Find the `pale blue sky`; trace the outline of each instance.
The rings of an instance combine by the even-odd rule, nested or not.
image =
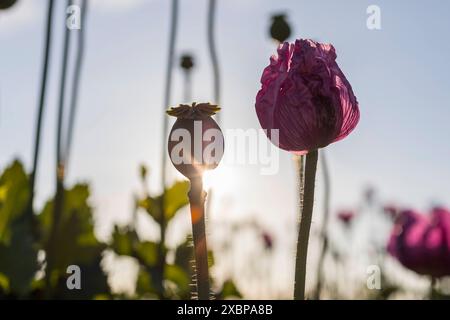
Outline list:
[[[354,206],[366,185],[375,185],[384,200],[424,209],[436,201],[450,206],[449,142],[450,96],[448,75],[450,70],[448,33],[450,29],[450,3],[442,1],[371,0],[322,1],[218,0],[217,31],[217,44],[222,73],[223,128],[260,128],[254,109],[254,101],[262,71],[275,49],[274,43],[267,36],[270,14],[285,11],[293,28],[292,39],[302,37],[331,43],[336,47],[339,63],[351,83],[360,103],[361,121],[355,131],[345,140],[327,148],[332,180],[332,209]],[[138,164],[145,161],[153,170],[152,189],[158,190],[163,88],[169,23],[169,0],[136,0],[127,2],[115,0],[89,0],[90,4],[87,31],[87,46],[74,144],[69,172],[69,182],[88,181],[92,184],[93,204],[97,209],[98,233],[106,236],[113,221],[126,222],[131,214],[132,192],[138,190]],[[30,169],[32,141],[40,75],[46,0],[19,0],[19,4],[8,13],[0,12],[0,165],[1,169],[15,157],[20,157]],[[283,236],[287,225],[292,227],[296,217],[295,174],[291,155],[281,152],[280,174],[262,177],[257,166],[231,166],[223,170],[222,176],[227,177],[217,192],[212,219],[245,217],[253,214],[278,235],[282,242],[292,243],[293,236]],[[206,48],[206,23],[207,1],[181,1],[177,47],[177,57],[185,51],[193,53],[196,61],[193,98],[198,101],[212,99],[212,72]],[[54,41],[41,164],[38,179],[38,206],[53,192],[54,135],[62,33],[65,18],[61,1],[57,1]],[[381,7],[382,30],[372,32],[366,28],[366,9],[371,3]],[[172,104],[179,102],[182,94],[182,75],[177,67],[174,73],[174,92]],[[317,202],[321,200],[321,181],[319,176]]]

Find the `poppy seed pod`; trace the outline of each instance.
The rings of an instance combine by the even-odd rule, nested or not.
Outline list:
[[[191,55],[185,54],[186,55],[182,55],[181,58],[180,64],[181,68],[187,71],[193,68],[194,65],[193,58]]]
[[[199,104],[193,103],[192,106],[186,105],[182,105],[172,108],[167,111],[168,114],[177,118],[169,134],[168,147],[169,156],[176,169],[186,177],[191,179],[202,175],[203,171],[213,169],[217,167],[223,155],[224,149],[224,139],[222,131],[216,122],[211,116],[221,109],[217,106],[206,103]]]
[[[285,15],[283,14],[278,14],[280,15],[276,15],[272,16],[272,24],[270,28],[270,33],[271,37],[281,43],[282,43],[287,39],[288,39],[291,33],[291,29],[289,25],[285,19]]]
[[[18,0],[0,0],[0,10],[8,9],[9,8],[13,6],[17,1]]]

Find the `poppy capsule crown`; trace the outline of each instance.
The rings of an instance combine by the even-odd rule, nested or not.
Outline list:
[[[222,158],[224,150],[224,139],[222,131],[216,122],[211,116],[220,110],[219,106],[206,103],[197,104],[194,102],[192,106],[186,105],[181,105],[168,109],[167,114],[177,118],[170,132],[168,142],[168,152],[172,163],[179,172],[189,179],[203,175],[203,171],[216,168]]]

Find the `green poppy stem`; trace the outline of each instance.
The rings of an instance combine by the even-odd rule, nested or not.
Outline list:
[[[324,267],[325,256],[328,250],[329,243],[328,234],[328,226],[330,214],[330,182],[330,177],[328,165],[326,157],[325,152],[321,152],[322,167],[324,187],[324,196],[323,219],[321,228],[322,246],[318,264],[316,288],[314,294],[314,299],[319,301],[324,281],[324,277],[323,273]]]
[[[48,79],[50,54],[52,35],[52,21],[54,4],[53,0],[48,0],[48,6],[46,26],[45,46],[40,89],[40,93],[37,117],[36,120],[35,137],[33,155],[33,162],[30,177],[30,191],[29,208],[28,212],[33,217],[33,205],[35,193],[35,184],[38,167],[40,152],[40,146],[44,112],[45,112],[45,105],[46,91]]]
[[[318,150],[313,150],[306,155],[305,166],[304,189],[302,215],[301,213],[299,231],[297,245],[295,275],[294,298],[296,300],[304,300],[305,298],[306,262],[307,260],[307,253],[310,229],[312,217],[314,200],[315,179],[318,157]]]
[[[70,30],[65,26],[63,45],[63,57],[62,61],[59,88],[59,99],[57,117],[56,148],[56,166],[55,170],[56,180],[55,195],[52,216],[52,221],[48,242],[46,246],[46,258],[47,262],[45,278],[45,284],[46,294],[48,298],[52,296],[53,284],[57,283],[58,278],[53,283],[52,276],[54,268],[55,260],[58,229],[61,218],[64,205],[64,191],[65,165],[65,160],[63,152],[63,146],[62,141],[63,135],[64,113],[66,87],[67,73],[70,46]],[[66,8],[73,4],[73,0],[66,0]]]
[[[304,166],[305,160],[305,156],[303,155],[299,156],[295,155],[294,158],[298,175],[298,187],[297,191],[298,193],[299,217],[301,216],[303,207],[303,202],[304,182],[304,178],[305,164]]]
[[[214,99],[214,103],[220,105],[221,95],[220,89],[221,87],[221,76],[218,57],[217,53],[215,33],[216,17],[216,0],[209,0],[208,8],[208,12],[207,23],[208,24],[207,31],[207,36],[208,48],[212,67],[213,73],[213,85]],[[219,112],[216,116],[217,121],[220,125],[221,116]]]
[[[163,106],[164,110],[170,106],[171,97],[172,93],[172,78],[174,61],[175,51],[175,46],[177,35],[178,18],[179,4],[179,0],[172,0],[171,5],[171,13],[170,24],[169,41],[166,70],[164,91],[164,95]],[[161,180],[163,192],[166,187],[166,168],[167,158],[166,143],[169,121],[166,116],[166,112],[163,112],[163,118],[162,137],[163,141],[161,153]]]
[[[164,280],[166,260],[165,247],[165,236],[167,221],[166,221],[164,205],[165,201],[166,181],[166,172],[167,154],[165,141],[166,141],[169,122],[164,111],[163,115],[162,138],[163,140],[161,154],[161,182],[163,193],[162,192],[160,211],[160,219],[159,223],[160,227],[160,237],[158,266],[158,270],[160,277],[157,282],[159,299],[165,299]],[[169,40],[165,80],[163,107],[165,110],[170,104],[172,92],[172,79],[175,51],[175,46],[177,35],[179,0],[172,0],[170,9],[171,13],[170,23]]]
[[[202,177],[198,176],[190,179],[191,187],[188,195],[190,200],[191,216],[193,231],[194,250],[195,256],[197,292],[199,300],[209,300],[210,290],[208,264],[207,243],[206,239],[204,206],[205,202],[206,194],[203,190]]]

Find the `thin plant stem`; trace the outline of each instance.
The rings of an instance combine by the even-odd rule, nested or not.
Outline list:
[[[216,0],[209,0],[208,14],[207,31],[208,46],[213,72],[213,77],[214,99],[214,103],[220,105],[221,96],[220,91],[221,81],[220,71],[217,52],[216,48],[215,37],[215,22],[216,4]],[[217,121],[220,125],[220,112],[216,116]]]
[[[160,210],[158,223],[160,228],[160,241],[158,245],[158,266],[157,264],[158,274],[159,278],[156,281],[156,288],[159,299],[165,299],[166,297],[164,286],[164,279],[166,259],[166,255],[165,244],[167,223],[165,215],[165,190],[160,198],[160,207],[159,205]]]
[[[40,92],[39,104],[35,130],[35,138],[32,168],[30,176],[30,187],[29,212],[31,215],[33,212],[33,207],[35,188],[35,183],[39,161],[41,136],[43,117],[45,110],[45,100],[47,83],[49,68],[49,62],[51,46],[52,32],[52,22],[54,2],[53,0],[49,0],[48,3],[47,17],[45,41],[44,57],[43,62],[42,74]]]
[[[168,119],[164,111],[163,115],[162,142],[161,159],[161,175],[162,195],[160,198],[160,217],[159,221],[160,231],[160,240],[158,248],[158,272],[161,278],[157,282],[159,299],[164,299],[165,297],[163,281],[164,279],[166,259],[165,246],[166,221],[164,205],[165,203],[166,179],[166,165],[167,161],[166,138],[168,127]],[[166,110],[170,104],[172,84],[172,77],[174,61],[175,44],[177,33],[178,12],[179,0],[172,0],[170,30],[168,50],[168,56],[166,72],[165,90],[164,92],[163,109]]]
[[[208,263],[207,245],[205,225],[205,212],[204,207],[206,194],[203,190],[202,178],[201,176],[195,177],[190,180],[191,188],[190,186],[189,196],[191,212],[191,216],[193,232],[194,252],[196,268],[197,295],[199,300],[209,300],[210,288],[209,280]]]
[[[313,211],[314,199],[315,178],[318,158],[318,150],[313,150],[306,155],[305,164],[304,193],[302,214],[300,220],[300,224],[298,236],[296,258],[295,276],[294,295],[294,300],[305,300],[305,294],[306,266],[307,259],[308,243]]]
[[[328,224],[330,213],[329,206],[330,208],[330,178],[328,165],[325,152],[323,150],[321,153],[321,159],[324,183],[324,196],[323,219],[321,228],[322,246],[318,264],[317,279],[315,291],[314,295],[314,299],[316,300],[320,299],[320,296],[323,284],[323,273],[325,256],[328,250],[329,241],[327,232]]]
[[[73,140],[73,134],[76,115],[77,105],[78,105],[79,87],[80,83],[82,66],[84,58],[85,38],[86,20],[87,6],[88,1],[82,0],[81,3],[81,13],[82,24],[78,33],[77,53],[75,62],[73,82],[72,84],[71,101],[68,122],[67,139],[65,147],[64,162],[65,160],[65,167],[67,167],[67,163],[69,160],[71,148]]]
[[[172,0],[171,11],[171,19],[169,40],[167,65],[166,72],[165,90],[164,93],[163,108],[164,112],[169,106],[171,100],[172,78],[174,60],[175,44],[177,35],[178,13],[179,0]],[[169,119],[163,111],[162,145],[162,150],[161,154],[162,158],[161,165],[161,180],[163,192],[164,192],[166,185],[166,164],[167,162],[166,137],[168,129],[168,123]]]
[[[64,180],[65,170],[63,161],[62,146],[62,138],[63,120],[65,96],[66,79],[70,41],[70,30],[64,25],[65,31],[64,36],[63,53],[60,82],[60,87],[59,104],[57,122],[56,153],[56,190],[53,211],[52,223],[47,248],[47,267],[45,280],[47,297],[51,295],[51,276],[54,266],[56,242],[57,233],[64,205]],[[73,2],[68,0],[66,6],[66,7],[70,6]]]
[[[216,20],[216,12],[217,4],[216,0],[209,0],[208,8],[207,25],[207,36],[208,48],[213,74],[213,95],[214,103],[221,106],[221,76],[218,56],[216,46],[215,30]],[[208,199],[206,215],[208,217],[210,216],[210,212],[212,205],[213,193],[213,189],[210,187],[208,191]],[[217,113],[215,116],[218,124],[220,125],[221,121],[221,113]]]
[[[66,87],[68,60],[70,45],[70,38],[71,34],[69,29],[65,26],[64,40],[63,49],[63,54],[61,70],[60,81],[60,85],[58,110],[57,125],[56,148],[56,156],[57,170],[62,169],[64,172],[64,168],[59,168],[63,163],[64,158],[62,141],[63,139],[62,132],[63,134],[64,111],[65,99]],[[67,0],[67,7],[71,6],[74,2],[71,0]]]
[[[298,216],[301,217],[303,207],[303,203],[304,183],[304,169],[305,171],[304,165],[304,161],[305,155],[297,156],[298,155],[294,156],[294,159],[296,166],[298,177],[297,189],[298,197],[298,206],[299,204]]]

